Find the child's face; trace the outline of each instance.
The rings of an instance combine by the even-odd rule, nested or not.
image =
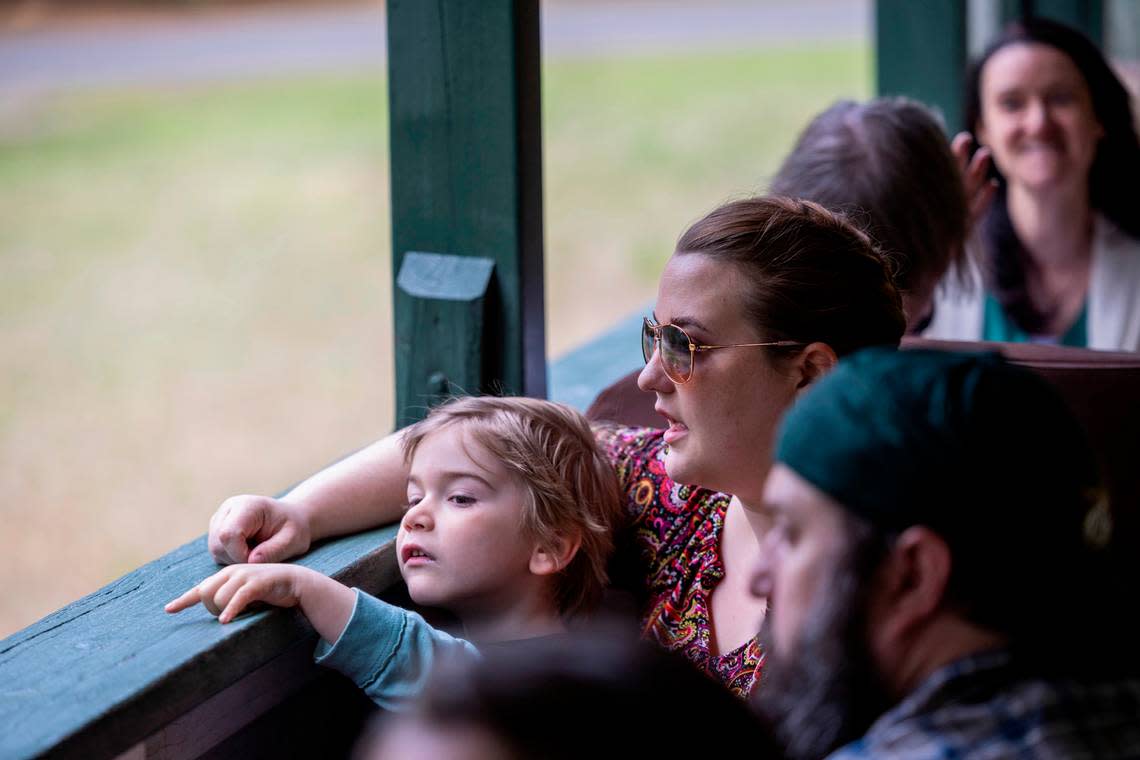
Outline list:
[[[517,597],[517,591],[530,579],[530,563],[537,543],[525,539],[520,526],[525,490],[507,469],[469,435],[464,425],[458,423],[423,438],[412,460],[407,488],[409,507],[403,518],[396,540],[399,566],[413,600],[419,604],[442,607],[459,614],[487,614],[503,608]]]

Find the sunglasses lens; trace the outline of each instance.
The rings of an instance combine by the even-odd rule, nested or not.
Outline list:
[[[643,320],[643,327],[641,337],[641,346],[644,360],[647,364],[652,356],[654,350],[655,338],[651,324],[647,320]]]
[[[660,352],[662,366],[667,376],[677,382],[687,382],[691,373],[691,355],[689,347],[690,343],[687,335],[680,329],[672,325],[665,325],[660,330],[661,343]]]

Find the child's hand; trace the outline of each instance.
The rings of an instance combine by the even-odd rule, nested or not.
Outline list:
[[[307,568],[284,564],[241,564],[228,567],[209,577],[164,607],[168,613],[175,613],[201,602],[211,613],[217,616],[220,623],[228,623],[252,602],[258,601],[281,607],[293,607],[300,603],[307,573],[315,573]]]

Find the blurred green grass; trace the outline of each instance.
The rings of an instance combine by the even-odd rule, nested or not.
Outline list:
[[[16,629],[202,532],[217,502],[237,492],[273,492],[387,431],[392,421],[386,89],[383,77],[332,75],[168,89],[75,93],[41,102],[0,122],[0,459],[1,574],[18,593],[0,595],[0,636]],[[762,190],[807,119],[838,97],[866,98],[870,87],[869,50],[839,47],[549,61],[544,68],[544,159],[549,355],[560,355],[652,298],[660,269],[682,227],[727,198]]]

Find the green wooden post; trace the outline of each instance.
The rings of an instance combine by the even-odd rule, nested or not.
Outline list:
[[[450,395],[477,392],[483,379],[483,339],[486,302],[495,262],[488,258],[409,252],[405,253],[396,281],[397,291],[410,310],[413,337],[428,335],[428,339],[412,343],[401,341],[396,345],[397,387],[420,389],[424,397],[417,402],[420,412]]]
[[[939,109],[942,113],[948,130],[953,133],[962,128],[961,104],[966,60],[966,0],[877,0],[875,17],[876,29],[876,80],[878,93],[882,95],[907,95]]]
[[[394,298],[397,369],[397,420],[400,425],[421,417],[427,403],[444,388],[545,396],[546,376],[543,322],[539,22],[538,0],[389,0],[388,14],[393,272],[400,273],[407,252],[422,251],[492,260],[495,264],[485,295],[463,307],[464,328],[453,330],[456,302],[397,287]],[[472,385],[470,351],[480,354],[477,382]],[[408,361],[430,345],[431,361]],[[481,321],[469,311],[481,304]],[[478,321],[482,335],[470,334]]]
[[[1103,48],[1104,32],[1104,12],[1102,0],[1001,0],[1001,15],[1002,25],[1026,15],[1034,15],[1058,21],[1078,29],[1099,46]]]

